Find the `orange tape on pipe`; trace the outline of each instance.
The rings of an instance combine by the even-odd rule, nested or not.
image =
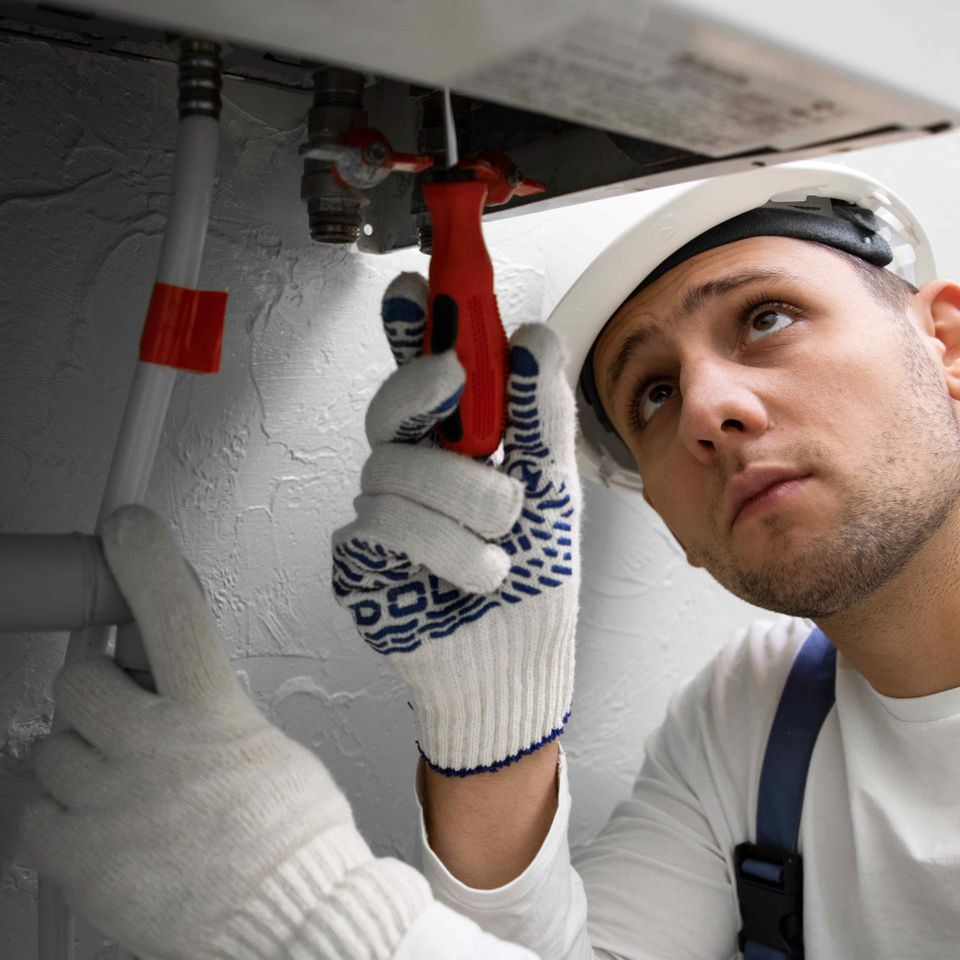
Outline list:
[[[167,284],[155,283],[141,338],[139,357],[141,361],[170,366],[194,372],[215,372],[219,371],[227,296],[227,292],[194,290]]]

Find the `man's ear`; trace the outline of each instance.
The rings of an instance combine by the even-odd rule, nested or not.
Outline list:
[[[698,561],[694,559],[686,548],[684,544],[668,526],[667,528],[678,544],[684,552],[688,563],[692,567],[701,569],[703,565]],[[644,489],[642,493],[644,499],[653,510],[659,514],[647,493]]]
[[[960,285],[952,281],[938,280],[925,285],[917,295],[927,320],[928,332],[936,342],[935,346],[939,352],[949,393],[954,400],[960,400]]]

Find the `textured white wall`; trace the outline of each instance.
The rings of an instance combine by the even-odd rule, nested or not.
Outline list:
[[[330,532],[348,519],[366,449],[362,425],[365,406],[392,364],[377,319],[380,294],[400,269],[426,269],[427,259],[412,250],[382,259],[310,245],[298,187],[304,97],[233,82],[226,90],[219,180],[201,285],[231,291],[222,372],[216,376],[183,376],[176,390],[147,502],[172,521],[205,583],[226,645],[258,701],[279,726],[317,751],[350,797],[361,828],[378,852],[411,857],[414,847],[412,777],[416,755],[405,691],[386,661],[367,650],[328,590]],[[173,70],[15,42],[0,47],[0,532],[91,530],[127,391],[162,234],[175,130]],[[587,484],[585,574],[573,719],[563,740],[572,760],[575,842],[591,836],[629,786],[640,763],[643,737],[659,720],[670,692],[755,612],[721,592],[704,573],[689,570],[664,529],[637,498]],[[36,789],[26,752],[49,726],[51,683],[63,655],[66,635],[1,635],[0,645],[0,958],[27,960],[35,955],[35,876],[14,850],[15,818]],[[642,211],[648,198],[635,196],[492,224],[487,232],[495,263],[501,307],[509,325],[538,320],[598,250]],[[885,179],[927,219],[945,274],[960,265],[955,229],[960,136],[851,155],[850,162]],[[78,960],[114,960],[122,953],[83,927]]]

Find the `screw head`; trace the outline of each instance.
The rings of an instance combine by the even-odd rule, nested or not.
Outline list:
[[[365,159],[378,165],[387,158],[388,152],[385,146],[380,143],[374,142],[367,145],[364,152]]]

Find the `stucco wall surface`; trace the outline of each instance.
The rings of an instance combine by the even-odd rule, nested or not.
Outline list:
[[[219,175],[200,286],[230,291],[222,370],[217,376],[183,376],[176,387],[147,503],[170,520],[203,580],[228,650],[254,697],[276,724],[320,755],[353,803],[359,825],[378,853],[414,857],[413,727],[404,689],[387,660],[368,651],[329,592],[330,533],[350,518],[366,448],[362,417],[372,394],[393,366],[379,323],[378,298],[399,269],[427,269],[427,259],[414,250],[381,258],[311,245],[298,192],[305,97],[263,87],[228,82],[225,92]],[[0,532],[91,531],[123,409],[162,235],[175,132],[174,71],[163,64],[151,66],[21,42],[0,46]],[[669,694],[757,611],[726,595],[702,572],[690,570],[669,535],[637,497],[587,484],[577,688],[572,721],[564,737],[574,794],[573,842],[589,839],[629,787],[641,761],[643,737],[660,721]],[[7,635],[0,644],[0,959],[27,960],[35,956],[36,877],[15,847],[15,820],[36,790],[28,750],[50,727],[52,681],[63,657],[66,635]],[[501,309],[509,326],[539,320],[601,247],[641,213],[650,198],[631,196],[488,225]],[[960,138],[950,136],[846,157],[902,192],[926,219],[946,274],[960,264],[955,229]],[[81,924],[78,960],[117,960],[123,951]]]

